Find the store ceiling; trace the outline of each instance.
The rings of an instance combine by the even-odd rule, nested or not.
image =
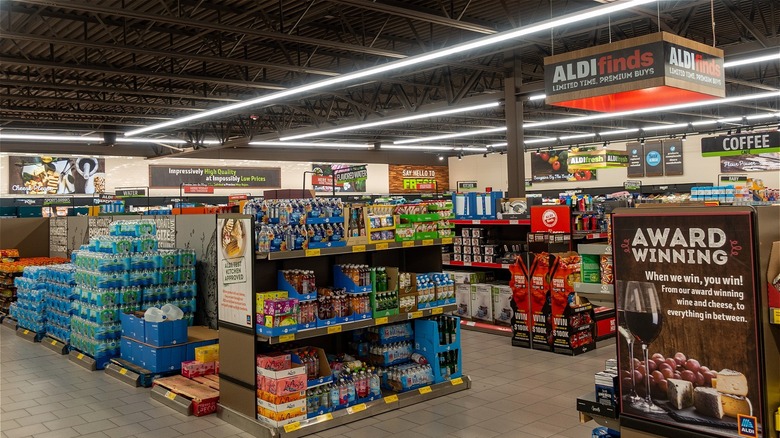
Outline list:
[[[7,0],[0,2],[0,125],[5,133],[28,131],[78,135],[127,131],[329,77],[377,65],[596,6],[606,1],[580,0],[275,0]],[[604,18],[574,24],[499,47],[427,64],[423,68],[373,77],[360,84],[323,91],[164,130],[154,134],[192,141],[201,157],[224,148],[245,148],[248,139],[265,140],[367,120],[424,111],[435,107],[464,105],[492,93],[503,98],[504,64],[510,49],[520,58],[525,95],[542,92],[543,57],[663,30],[712,45],[712,13],[715,18],[716,45],[725,51],[727,60],[774,52],[780,47],[780,2],[773,0],[668,0]],[[505,126],[503,107],[312,138],[306,140],[388,144],[406,138]],[[698,109],[552,127],[526,132],[526,136],[561,136],[626,127],[752,114],[758,111],[777,111],[780,98]],[[726,96],[736,96],[780,89],[780,60],[728,69]],[[584,114],[534,101],[525,104],[524,120],[539,121]],[[451,146],[485,145],[504,141],[503,132],[436,142]],[[181,153],[163,146],[127,145],[149,156]],[[3,152],[31,149],[30,144],[3,142]],[[223,145],[198,145],[203,138],[219,139]],[[90,151],[105,152],[105,146],[92,145]],[[262,150],[253,149],[253,156],[262,156]]]

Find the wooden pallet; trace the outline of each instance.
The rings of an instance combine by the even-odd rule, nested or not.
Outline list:
[[[166,377],[155,379],[151,394],[152,398],[174,409],[183,414],[188,415],[202,416],[216,412],[217,403],[219,399],[219,391],[195,380],[189,379],[178,374],[177,376]]]

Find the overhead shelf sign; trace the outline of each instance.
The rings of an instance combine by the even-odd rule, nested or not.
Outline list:
[[[702,138],[701,142],[702,156],[706,157],[723,156],[734,156],[751,154],[775,153],[780,152],[780,131],[770,131],[768,132],[752,132],[747,134],[727,135],[723,136]]]
[[[545,82],[546,104],[604,112],[614,112],[699,101],[725,96],[725,82],[723,65],[723,51],[718,49],[665,32],[623,40],[618,42],[584,49],[545,58]]]
[[[567,160],[567,165],[570,170],[614,168],[619,167],[628,167],[629,161],[629,157],[627,153],[622,151],[606,150],[599,150],[597,151],[589,151],[573,152],[568,155]]]

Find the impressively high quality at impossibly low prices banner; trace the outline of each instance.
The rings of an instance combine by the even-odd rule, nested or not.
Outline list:
[[[221,166],[183,166],[149,165],[149,185],[153,188],[177,188],[183,185],[195,185],[217,187],[276,188],[281,187],[281,168],[243,167]]]
[[[9,156],[9,193],[31,195],[80,194],[87,194],[104,193],[106,186],[105,159],[88,157],[78,158],[47,156]]]
[[[652,209],[645,212],[619,211],[613,215],[615,289],[620,337],[618,343],[620,377],[621,417],[637,418],[645,431],[652,432],[655,424],[722,437],[762,437],[763,388],[758,336],[758,325],[754,251],[753,214],[748,208],[723,208],[716,211],[669,209]]]

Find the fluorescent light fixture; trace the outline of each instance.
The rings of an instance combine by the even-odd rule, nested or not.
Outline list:
[[[491,128],[447,134],[425,137],[415,138],[396,141],[392,142],[395,144],[405,144],[438,140],[463,137],[502,132],[506,131],[507,127],[499,127],[495,128]]]
[[[495,143],[490,145],[490,147],[496,148],[509,146],[507,142],[502,142],[500,143]]]
[[[528,100],[531,101],[542,100],[546,98],[546,94],[540,94],[536,95],[532,95],[528,97]]]
[[[416,146],[396,145],[382,145],[379,149],[396,150],[430,150],[445,151],[454,150],[455,148],[451,146],[430,146],[420,145]]]
[[[744,65],[763,62],[767,61],[780,60],[780,50],[777,53],[766,55],[749,58],[741,59],[732,61],[728,61],[724,62],[724,68],[729,68]]]
[[[680,123],[676,124],[660,125],[654,125],[641,128],[646,131],[652,130],[673,129],[677,129],[686,128],[688,125],[688,123]]]
[[[37,134],[12,134],[0,133],[0,140],[47,141],[75,142],[90,143],[100,143],[104,142],[104,138],[100,136],[55,135]],[[117,138],[116,143],[125,143],[142,144],[140,143],[157,144],[163,143],[170,144],[187,144],[187,141],[180,139],[154,138]],[[201,144],[220,144],[219,140],[204,140]]]
[[[580,134],[565,136],[559,137],[560,140],[566,140],[584,138],[593,137],[597,134],[593,133],[588,133],[584,134]]]
[[[457,147],[453,149],[457,151],[472,152],[487,152],[487,147]]]
[[[342,126],[340,127],[284,137],[278,139],[281,141],[288,141],[343,132],[370,128],[374,127],[400,123],[422,119],[466,112],[495,107],[499,106],[499,101],[463,107],[454,108],[426,113],[417,114],[395,118],[391,118],[355,125]]]
[[[757,100],[775,97],[780,97],[780,91],[772,91],[774,92],[761,93],[718,99],[671,105],[612,113],[603,113],[538,122],[523,125],[524,129],[573,123],[579,123],[589,121],[611,118],[618,118],[633,115],[677,110],[698,107],[731,103],[749,100]]]
[[[252,99],[221,107],[127,132],[125,136],[133,136],[143,133],[170,127],[201,119],[212,118],[216,115],[256,105],[267,103],[340,84],[344,84],[368,77],[391,71],[402,69],[488,46],[494,45],[528,35],[548,30],[553,28],[612,14],[621,11],[657,1],[658,0],[628,0],[604,6],[600,6],[566,15],[559,18],[547,20],[539,23],[496,34],[446,48],[390,62],[374,67],[314,82],[308,84],[269,94]]]
[[[525,146],[526,145],[544,143],[550,141],[558,140],[554,137],[543,137],[545,138],[540,138],[528,140],[524,141]]]
[[[341,148],[345,149],[349,148],[356,149],[366,149],[373,148],[373,145],[365,144],[337,143],[319,143],[297,142],[260,141],[256,141],[247,143],[253,146],[272,146],[284,148],[285,147],[296,147],[319,148]]]

